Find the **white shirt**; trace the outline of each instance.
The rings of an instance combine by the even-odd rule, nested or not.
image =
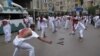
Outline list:
[[[28,17],[30,24],[33,24],[33,18],[32,17]]]
[[[42,22],[40,22],[40,25],[42,28],[47,27],[47,19],[45,18],[44,17]]]
[[[49,17],[49,21],[52,22],[54,21],[54,17],[52,16],[53,17]]]
[[[93,18],[94,22],[97,22],[99,18],[99,16],[96,16]]]
[[[29,19],[27,18],[22,19],[26,22],[24,23],[29,23]]]

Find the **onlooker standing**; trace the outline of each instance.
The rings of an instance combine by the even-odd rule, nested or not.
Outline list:
[[[29,14],[27,17],[29,20],[29,27],[33,24],[34,24],[33,20],[33,16],[32,18]]]
[[[39,16],[36,18],[37,22],[37,30],[41,30],[40,25],[40,17]]]
[[[7,18],[6,18],[2,20],[2,24],[5,37],[5,42],[7,43],[11,41],[11,31],[10,20]]]
[[[46,37],[46,33],[45,35],[46,32],[47,24],[47,19],[45,17],[41,16],[40,19],[40,23],[41,33],[41,37]]]
[[[30,26],[29,20],[25,15],[23,18],[23,21],[25,25],[25,27],[30,27],[29,24]]]

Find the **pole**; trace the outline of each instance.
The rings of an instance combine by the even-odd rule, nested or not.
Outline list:
[[[35,25],[35,12],[34,5],[34,1],[32,0],[32,7],[33,11],[32,9],[33,13],[33,21]]]
[[[34,23],[36,23],[35,20],[35,8],[34,11]]]

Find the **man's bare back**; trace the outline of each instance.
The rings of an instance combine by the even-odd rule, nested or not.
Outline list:
[[[32,35],[32,30],[29,28],[25,28],[21,30],[20,30],[18,34],[19,38],[26,38]]]

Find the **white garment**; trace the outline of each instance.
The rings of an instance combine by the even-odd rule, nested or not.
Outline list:
[[[94,22],[97,22],[99,18],[99,16],[95,16],[93,19]]]
[[[61,16],[61,27],[64,27],[65,22],[64,18],[65,20],[65,16]]]
[[[88,16],[89,22],[90,25],[91,23],[92,16]]]
[[[54,17],[48,17],[49,21],[49,27],[53,28],[52,27],[52,24],[54,20]]]
[[[80,37],[83,38],[83,33],[85,28],[86,28],[82,22],[78,22],[78,23],[75,28],[79,33]]]
[[[45,18],[44,17],[42,22],[40,22],[40,27],[43,28],[47,28],[47,19]]]
[[[32,17],[28,17],[30,24],[33,24],[33,18]]]
[[[20,44],[22,43],[20,42],[22,42],[29,39],[34,38],[38,38],[39,36],[36,32],[32,31],[32,35],[28,37],[24,38],[18,38],[18,37],[17,35],[13,41],[13,44],[16,46]]]
[[[61,27],[61,17],[56,17],[57,21],[56,20],[57,24],[57,27]]]
[[[95,27],[96,29],[99,25],[100,27],[100,19],[96,22],[95,23]]]
[[[29,51],[29,56],[35,56],[34,47],[33,47],[28,43],[27,43],[24,41],[32,38],[38,38],[39,36],[36,32],[32,31],[32,35],[26,38],[19,38],[17,35],[13,41],[13,43],[15,46],[16,47],[14,52],[13,55],[14,56],[18,56],[18,52],[20,48],[23,49],[27,49],[25,50]]]
[[[82,30],[86,28],[83,23],[79,22],[78,23],[75,28],[77,30],[81,30],[82,28]]]
[[[47,19],[45,18],[44,17],[42,22],[40,22],[41,34],[41,35],[39,36],[44,37],[46,28],[47,28]]]
[[[66,20],[64,28],[67,29],[69,28],[69,20]]]
[[[24,18],[23,20],[24,20],[25,27],[30,27],[30,23],[28,18]]]
[[[100,20],[99,16],[95,16],[93,19],[95,24],[95,28],[98,28],[96,27],[100,26]]]
[[[52,31],[53,33],[56,29],[56,22],[54,17],[52,16],[53,17],[49,17],[49,25],[52,29]]]
[[[20,44],[22,45],[17,46],[14,51],[13,56],[19,56],[19,50],[22,49],[27,50],[29,52],[29,56],[35,56],[35,54],[34,47],[29,44],[29,43],[24,42],[22,43]]]
[[[65,23],[64,28],[67,29],[69,28],[69,21],[71,20],[67,19],[71,16],[66,15],[65,18]]]
[[[87,21],[83,24],[87,27],[88,23],[89,23],[89,19],[88,16],[85,16],[85,21]]]
[[[37,22],[37,30],[40,30],[40,17],[36,18]]]
[[[7,25],[3,26],[3,30],[5,35],[5,42],[9,42],[11,39],[11,27],[9,23]]]

